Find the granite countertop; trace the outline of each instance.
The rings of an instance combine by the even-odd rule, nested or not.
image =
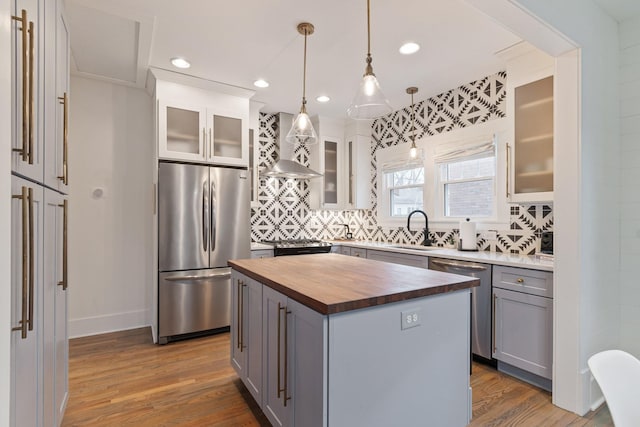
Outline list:
[[[366,241],[336,240],[330,242],[335,245],[338,245],[368,249],[383,250],[383,251],[451,259],[456,260],[478,262],[489,264],[508,266],[546,271],[553,271],[554,267],[554,261],[541,258],[536,256],[493,252],[485,251],[460,251],[452,248],[430,247],[429,251],[418,245],[406,245],[389,243]],[[393,246],[403,246],[401,249]]]
[[[240,272],[322,314],[332,314],[465,289],[479,285],[479,280],[469,277],[402,265],[328,253],[322,254],[277,257],[273,258],[229,260],[228,265]]]

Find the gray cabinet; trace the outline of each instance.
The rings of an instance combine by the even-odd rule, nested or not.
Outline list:
[[[367,250],[367,258],[370,259],[386,262],[411,266],[423,268],[428,268],[428,257],[426,256],[415,255],[376,250]]]
[[[232,293],[231,310],[232,314],[231,329],[231,364],[247,388],[258,403],[262,400],[262,312],[262,284],[239,273],[234,271],[232,278]]]
[[[251,258],[266,258],[273,257],[274,253],[273,249],[261,249],[257,250],[252,250],[251,253]]]
[[[43,296],[43,368],[44,426],[57,426],[61,424],[68,398],[68,346],[67,323],[67,240],[66,236],[67,224],[67,197],[46,188],[44,195],[44,217]]]
[[[552,294],[553,278],[552,273],[508,267],[495,266],[493,274],[494,331],[494,346],[493,357],[498,360],[498,368],[502,371],[512,374],[547,389],[551,386],[551,382],[540,379],[552,380],[553,304]]]
[[[43,324],[42,314],[43,264],[42,260],[44,239],[43,230],[43,188],[28,181],[17,177],[12,177],[12,190],[11,211],[12,222],[11,241],[11,374],[11,426],[35,426],[42,425],[43,408],[43,382],[41,364],[43,340],[42,328]]]
[[[263,391],[262,409],[273,426],[324,425],[325,407],[324,391],[325,383],[325,362],[326,318],[318,313],[290,299],[269,287],[263,286]]]
[[[260,356],[262,371],[262,394],[256,401],[273,426],[325,426],[359,425],[382,426],[414,423],[419,414],[427,413],[435,425],[467,425],[471,415],[471,397],[468,372],[470,348],[469,325],[470,318],[469,291],[465,290],[329,315],[323,315],[274,290],[233,270],[232,274],[234,315],[231,320],[231,344],[232,363],[246,387],[251,391],[251,361],[257,336],[252,338],[252,332],[261,329],[262,351]],[[399,317],[414,313],[422,321],[414,327],[400,327]],[[255,286],[258,301],[258,288],[262,293],[262,310],[245,301],[254,294],[247,294]],[[256,323],[246,318],[247,311],[254,315]],[[371,408],[371,402],[385,403]],[[439,384],[430,388],[424,384]],[[368,408],[365,412],[353,408]],[[390,392],[403,389],[404,393]],[[406,357],[409,353],[418,357]]]

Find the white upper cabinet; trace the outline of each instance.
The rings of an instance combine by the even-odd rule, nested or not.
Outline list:
[[[12,117],[12,171],[42,183],[43,175],[44,154],[43,145],[44,138],[42,122],[44,75],[42,64],[45,39],[43,32],[44,28],[44,5],[37,0],[13,0],[12,5],[11,34],[12,86],[12,109],[14,113]]]
[[[323,174],[324,177],[310,180],[310,208],[315,209],[339,210],[350,209],[368,209],[371,205],[370,185],[371,169],[371,122],[351,121],[347,123],[341,120],[330,119],[323,117],[314,117],[313,121],[319,140],[318,144],[310,146],[310,168]]]
[[[46,84],[45,107],[47,112],[54,112],[51,114],[45,114],[45,127],[47,136],[45,145],[44,183],[49,187],[68,194],[69,170],[68,147],[68,131],[70,100],[69,81],[70,67],[70,46],[69,31],[63,1],[45,3],[51,8],[56,7],[55,14],[56,26],[47,26],[46,49],[46,63],[50,66],[55,65],[55,73],[46,72]],[[51,13],[47,9],[47,14]]]
[[[249,166],[249,97],[253,95],[252,91],[245,90],[160,70],[153,70],[155,97],[157,101],[157,120],[158,158],[163,159],[212,164],[238,166]]]
[[[510,202],[520,203],[535,202],[553,202],[554,161],[554,91],[553,76],[555,67],[553,58],[524,42],[500,52],[499,56],[507,61],[507,112],[511,128],[511,136],[507,144],[507,196]]]
[[[187,105],[174,101],[159,100],[158,104],[159,124],[158,130],[159,138],[158,152],[160,158],[191,161],[204,161],[207,157],[205,142],[207,141],[206,108],[191,105]]]
[[[324,176],[310,180],[310,208],[315,209],[340,209],[344,207],[345,186],[347,182],[344,166],[344,121],[323,117],[314,117],[312,121],[318,136],[318,144],[310,146],[310,167]]]
[[[362,135],[346,136],[345,148],[345,176],[347,181],[345,187],[346,194],[345,199],[345,209],[371,209],[371,203],[370,183],[371,175],[371,137]]]

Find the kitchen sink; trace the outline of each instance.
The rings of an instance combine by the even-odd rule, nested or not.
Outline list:
[[[391,248],[406,249],[424,251],[430,251],[434,250],[443,249],[443,248],[435,246],[431,246],[409,245],[390,245],[389,247]]]

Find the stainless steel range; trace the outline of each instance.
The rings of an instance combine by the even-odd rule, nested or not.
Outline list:
[[[270,240],[262,241],[263,244],[273,245],[274,249],[274,256],[295,255],[305,254],[324,253],[330,252],[332,247],[331,243],[315,239],[292,239],[288,240]]]

